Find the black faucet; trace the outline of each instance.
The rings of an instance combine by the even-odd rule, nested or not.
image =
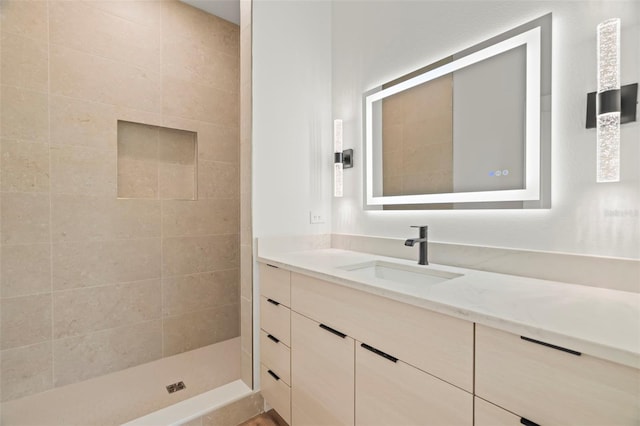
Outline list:
[[[415,243],[419,243],[419,257],[418,264],[423,265],[428,265],[428,245],[427,234],[428,226],[410,226],[413,228],[419,228],[419,238],[411,239],[407,239],[405,242],[405,246],[413,247]]]

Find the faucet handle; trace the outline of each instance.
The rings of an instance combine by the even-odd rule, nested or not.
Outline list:
[[[409,227],[414,228],[427,229],[428,227],[428,225],[424,225],[420,226],[416,225],[413,225]]]

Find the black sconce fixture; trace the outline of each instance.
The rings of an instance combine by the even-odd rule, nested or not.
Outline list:
[[[343,131],[342,127],[343,125],[342,120],[336,119],[334,122],[334,197],[343,197],[343,169],[352,168],[353,166],[353,149],[342,150],[343,142]]]
[[[592,92],[587,94],[586,129],[596,128],[597,115],[612,112],[620,112],[620,124],[637,121],[637,103],[638,83],[623,86],[619,89],[606,91],[599,94]]]

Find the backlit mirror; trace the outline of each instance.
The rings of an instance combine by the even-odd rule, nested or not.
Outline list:
[[[549,208],[550,93],[550,44],[551,16],[547,15],[373,89],[365,93],[365,193],[366,207],[376,209]]]

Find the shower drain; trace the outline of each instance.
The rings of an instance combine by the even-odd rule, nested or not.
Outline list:
[[[186,386],[183,381],[179,381],[181,382],[174,383],[166,386],[167,392],[171,394],[172,393],[182,390],[186,388]]]

